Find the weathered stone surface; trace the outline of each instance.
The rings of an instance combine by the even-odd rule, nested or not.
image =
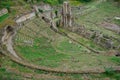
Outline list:
[[[36,16],[34,11],[23,15],[20,17],[19,17],[16,19],[15,20],[17,24],[23,23],[25,21],[31,19]]]
[[[5,9],[0,10],[0,16],[2,16],[8,13],[8,10],[4,8]]]
[[[48,4],[43,4],[43,3],[39,5],[34,5],[33,7],[37,13],[39,17],[43,16],[41,17],[47,17],[45,18],[51,19],[51,12],[53,11],[51,6]],[[55,17],[55,14],[52,15]]]
[[[102,26],[107,29],[115,32],[119,34],[120,32],[120,27],[118,25],[106,22],[101,23]]]
[[[62,11],[61,16],[62,14],[61,21],[61,25],[63,25],[65,27],[71,27],[72,25],[72,15],[71,8],[68,2],[64,2],[62,9]]]
[[[4,33],[2,37],[2,41],[1,41],[3,46],[4,45],[5,45],[7,49],[8,52],[9,50],[10,54],[11,54],[18,59],[20,59],[18,55],[16,53],[13,48],[13,44],[12,40],[15,33],[14,28],[10,26],[8,26],[4,28]]]

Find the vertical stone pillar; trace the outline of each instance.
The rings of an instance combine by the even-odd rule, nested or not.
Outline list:
[[[61,25],[65,27],[71,27],[72,25],[72,15],[71,8],[68,2],[64,2],[62,9],[61,17],[62,15],[61,21]]]

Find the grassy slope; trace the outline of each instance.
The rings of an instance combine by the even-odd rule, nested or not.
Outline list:
[[[73,59],[75,57],[76,60],[80,60],[82,62],[78,65],[82,65],[81,69],[82,67],[85,68],[82,66],[86,66],[85,64],[89,64],[87,66],[89,65],[90,66],[97,66],[104,65],[105,67],[104,61],[106,64],[108,60],[111,61],[115,62],[116,64],[116,61],[119,66],[118,62],[119,64],[119,57],[117,60],[115,56],[113,59],[113,57],[98,55],[81,54],[80,52],[80,54],[76,52],[75,52],[73,56],[72,50],[73,52],[73,50],[77,51],[80,49],[77,49],[79,46],[80,48],[80,46],[73,44],[75,45],[69,44],[69,39],[68,41],[66,40],[61,39],[64,40],[60,42],[55,49],[59,50],[57,51],[60,52],[58,51],[62,52],[62,55],[64,52],[64,55],[60,56],[59,55],[55,55],[57,56],[53,55],[54,54],[58,53],[53,49],[55,48],[51,47],[50,49],[44,49],[46,50],[42,49],[43,50],[39,49],[38,49],[38,53],[37,51],[37,49],[33,48],[35,47],[29,49],[29,47],[23,47],[29,50],[23,51],[23,48],[18,48],[18,49],[22,54],[23,55],[28,57],[25,57],[29,59],[29,56],[25,53],[29,53],[30,55],[35,56],[31,54],[33,54],[33,52],[37,53],[37,54],[38,55],[33,58],[37,57],[36,58],[36,62],[39,61],[40,62],[40,66],[41,65],[52,67],[56,67],[61,64],[59,64],[60,62],[58,61],[63,59],[65,63],[61,63],[63,64],[68,63],[69,65],[71,64],[73,65],[73,63],[70,62],[70,57],[71,55]],[[97,13],[104,11],[103,9],[107,6],[110,6],[110,3],[103,3],[99,5],[102,7],[102,9],[95,14],[92,15],[96,15],[94,16],[100,15],[98,17],[98,22],[102,22],[104,17],[104,16],[108,15],[109,11],[104,14],[106,15],[101,15]],[[112,80],[114,78],[119,79],[119,74],[116,74],[116,75],[112,73],[113,74],[109,73],[111,74],[94,75],[89,75],[90,79],[92,76],[93,80],[95,78],[99,78],[97,79],[101,78],[101,79],[105,77],[110,77],[110,75]],[[82,23],[84,23],[83,20],[84,22],[87,18],[90,19],[92,20],[90,21],[96,21],[95,19],[97,18],[93,17],[90,17],[90,15],[85,15],[87,16],[81,16],[80,20],[81,18],[82,20],[83,18]],[[106,32],[110,32],[109,36],[111,34],[115,36],[117,35],[115,33],[115,35],[111,33],[114,33],[107,30],[103,29],[102,28],[102,32],[104,30],[107,35],[108,33]],[[93,26],[92,24],[86,23],[85,25],[89,26]],[[40,42],[44,44],[40,44],[41,45],[45,45],[47,41],[44,43],[45,39],[43,42]],[[51,56],[48,55],[49,53],[53,53]],[[34,49],[35,51],[31,51],[31,49]],[[55,62],[58,62],[55,64],[53,63]],[[74,68],[72,65],[72,69],[74,69]],[[41,56],[39,59],[38,56]],[[54,62],[51,59],[51,57],[54,61]],[[103,7],[101,6],[103,5],[105,6]],[[93,43],[89,42],[87,43],[91,43],[91,44]],[[74,65],[74,66],[77,65],[77,64],[75,64]],[[49,42],[47,45],[50,44]],[[69,56],[67,55],[68,52]],[[66,57],[64,56],[68,56],[69,57]],[[82,39],[79,40],[82,41]],[[58,56],[59,56],[59,60],[58,57]],[[110,64],[109,61],[108,63]],[[109,66],[111,65],[106,65]],[[93,47],[92,45],[91,47]],[[73,49],[74,47],[75,49]],[[46,54],[47,52],[48,54]],[[71,52],[72,54],[70,54]],[[102,17],[99,17],[100,16]],[[84,40],[83,41],[84,43]],[[99,48],[98,49],[99,51]],[[38,60],[37,59],[38,57]],[[68,62],[65,62],[66,61]],[[80,69],[80,66],[79,67]]]
[[[62,37],[63,40],[66,40],[65,43],[64,41],[60,44],[62,45],[57,45],[59,46],[55,48],[53,46],[55,46],[54,44],[52,47],[52,45],[51,42],[47,42],[50,40],[45,38],[46,37],[40,37],[33,40],[35,41],[33,46],[32,47],[28,46],[23,46],[25,47],[21,46],[23,45],[19,46],[16,47],[18,52],[19,52],[26,58],[33,61],[36,60],[36,63],[48,66],[53,66],[59,64],[57,65],[61,65],[58,63],[62,63],[61,60],[66,59],[67,56],[69,59],[69,55],[68,54],[64,54],[62,53],[61,52],[66,52],[64,53],[68,52],[67,53],[72,51],[73,49],[70,51],[68,51],[72,48],[70,47],[74,47],[74,50],[76,47],[77,51],[76,49],[75,52],[76,53],[82,52],[82,46],[78,45],[76,45],[68,43],[68,39],[67,41],[65,37],[59,36]],[[47,31],[50,38],[51,37],[55,35],[52,31],[51,31],[49,27],[48,27]],[[68,45],[66,45],[66,48],[64,43],[70,44]],[[58,51],[59,50],[60,50],[62,51],[60,52]],[[59,49],[57,51],[56,48]],[[62,50],[60,49],[63,49],[64,47],[64,50]],[[24,32],[21,30],[20,30],[20,31]],[[16,42],[19,43],[19,41]],[[29,32],[32,33],[34,32]],[[67,51],[63,51],[65,50],[66,50]],[[42,31],[41,33],[43,33]],[[63,46],[63,48],[61,47]]]
[[[5,19],[9,17],[9,14],[6,14],[0,17],[0,22],[4,21]]]
[[[25,4],[24,0],[6,0],[8,1],[4,0],[1,0],[0,3],[0,9],[8,7],[17,6],[21,5],[25,5],[26,3]]]
[[[97,80],[103,80],[107,79],[114,80],[119,80],[120,78],[120,73],[117,73],[111,72],[111,69],[106,69],[106,73],[102,74],[73,74],[75,75],[67,74],[69,75],[65,74],[55,74],[47,73],[43,71],[33,70],[17,64],[9,60],[10,59],[6,57],[2,57],[1,56],[0,61],[2,67],[0,67],[0,79],[5,80],[30,80],[28,79],[33,80],[41,80],[41,79],[42,78],[37,79],[33,76],[34,77],[30,78],[30,75],[26,75],[29,74],[36,74],[40,75],[40,74],[44,75],[48,75],[50,76],[54,75],[57,76],[66,77],[66,79],[62,79],[62,80],[66,80],[67,78],[68,77],[70,78],[67,80],[75,80],[73,79],[78,80],[84,80],[88,79],[93,80],[99,79]],[[27,77],[23,77],[23,76],[24,75],[19,74],[16,74],[19,72],[26,73],[28,73],[25,75],[24,76],[26,76]],[[41,77],[43,78],[42,80],[47,80],[45,79],[44,78],[47,78],[45,77]],[[51,79],[54,80],[56,79]],[[14,71],[11,71],[12,70]],[[16,72],[17,70],[17,73]],[[49,77],[48,79],[49,80]]]
[[[9,7],[10,8],[10,12],[8,14],[1,17],[0,18],[0,28],[1,28],[7,25],[15,25],[14,19],[16,15],[20,15],[22,13],[26,11],[28,11],[32,8],[30,8],[30,4],[25,3],[24,0],[10,0],[4,1],[6,0],[0,0],[0,10],[4,8],[8,8]],[[9,14],[9,18],[8,16]],[[8,18],[7,19],[7,17],[8,17]]]
[[[62,56],[59,56],[59,55],[54,55],[56,52],[55,52],[55,49],[53,47],[51,47],[51,44],[47,44],[47,46],[49,46],[50,48],[47,49],[43,49],[43,48],[40,49],[40,48],[37,48],[38,46],[34,46],[34,47],[27,47],[27,46],[21,47],[21,46],[16,47],[18,48],[18,51],[22,52],[21,55],[24,55],[26,58],[28,58],[32,60],[33,58],[36,58],[36,59],[40,57],[45,58],[45,60],[43,61],[43,63],[42,62],[40,64],[45,65],[46,66],[56,67],[56,63],[55,66],[51,66],[51,61],[53,59],[55,60],[55,59],[58,59],[59,60],[58,58],[60,58],[61,59],[61,57],[65,58],[64,56],[65,56],[64,54]],[[34,71],[31,71],[31,70],[22,66],[18,65],[10,61],[10,60],[6,60],[4,58],[0,58],[0,60],[3,62],[4,61],[3,65],[2,65],[3,68],[0,68],[0,75],[1,75],[0,77],[4,78],[3,77],[6,77],[8,79],[12,78],[13,79],[11,76],[12,76],[14,77],[14,80],[17,78],[17,80],[19,79],[23,79],[22,76],[20,76],[18,77],[18,76],[15,76],[15,74],[13,74],[8,71],[6,71],[5,67],[6,68],[6,65],[14,68],[20,69],[21,72],[27,72],[30,73]],[[81,80],[85,80],[86,79],[86,76],[87,76],[87,78],[91,79],[91,80],[95,80],[95,79],[104,79],[110,77],[111,80],[114,80],[114,79],[119,80],[120,79],[120,74],[119,73],[109,73],[110,72],[103,74],[100,75],[98,74],[98,75],[86,75],[85,73],[84,75],[68,75],[73,77],[70,78],[74,77]],[[81,66],[83,66],[85,61],[85,64],[90,64],[90,65],[93,65],[93,62],[95,62],[95,55],[90,55],[90,54],[78,54],[74,57],[77,58],[81,60]],[[64,52],[64,50],[67,50],[68,49],[68,52],[67,53],[69,52],[69,49],[71,49],[71,47],[70,46],[72,46],[72,47],[77,47],[76,49],[78,48],[77,45],[73,45],[68,43],[68,41],[66,42],[66,41],[61,42],[61,44],[58,45],[58,47],[60,47],[60,50],[63,49],[63,52]],[[39,43],[40,45],[38,45],[42,47],[42,46],[46,46],[46,39],[45,38],[42,38],[40,39],[41,41],[40,41],[41,43]],[[106,62],[106,57],[103,56],[99,56],[97,55],[96,59],[99,59],[99,58]],[[114,57],[114,58],[112,57],[112,60],[116,62],[116,58]],[[51,55],[50,56],[48,54],[45,54],[45,53],[50,53],[51,52],[53,55]],[[60,76],[65,76],[61,74],[56,74]],[[39,74],[43,72],[37,71]],[[119,63],[119,59],[117,60],[118,63],[117,64]],[[99,60],[100,61],[99,64],[101,64],[101,60]],[[111,61],[111,57],[108,57],[108,59],[110,58]],[[48,61],[47,59],[50,59],[50,61]],[[67,44],[68,46],[65,45],[64,44]],[[65,48],[61,47],[64,46]],[[53,58],[53,56],[56,56]],[[92,61],[89,63],[89,61]],[[99,62],[94,63],[95,64]],[[93,61],[90,60],[92,59]],[[26,54],[26,52],[28,53]],[[33,54],[33,52],[35,53]],[[38,62],[40,62],[37,60]],[[52,65],[54,64],[52,63]],[[83,20],[84,20],[84,17]],[[41,43],[43,43],[41,44]],[[28,55],[28,54],[30,54]],[[37,54],[35,55],[35,54]],[[82,55],[80,56],[80,55]],[[43,56],[45,56],[43,57]],[[66,62],[64,61],[66,63]],[[48,63],[46,64],[46,63]],[[57,65],[59,65],[57,64]],[[97,65],[97,66],[99,66]],[[5,76],[5,75],[7,75]],[[81,18],[82,19],[82,18]],[[82,40],[81,40],[82,41]],[[67,47],[67,48],[66,47]],[[26,48],[26,49],[25,49]],[[66,48],[66,49],[65,48]],[[34,50],[33,50],[34,49]],[[20,50],[21,50],[21,51]],[[40,54],[39,54],[40,53]],[[33,57],[34,56],[34,57]],[[92,58],[91,58],[92,57]],[[103,57],[104,57],[104,58]],[[52,59],[51,59],[52,58]],[[41,59],[40,60],[41,60]],[[70,61],[70,60],[69,60]],[[36,62],[36,61],[35,61]],[[54,61],[55,62],[55,61]],[[66,75],[65,75],[66,76]],[[33,80],[34,80],[34,79]]]
[[[110,18],[110,22],[113,22],[111,23],[115,22],[114,19],[115,16],[119,16],[120,10],[120,8],[113,6],[115,5],[111,2],[104,2],[102,3],[101,3],[97,5],[95,4],[97,3],[92,3],[91,6],[92,7],[88,9],[92,9],[93,7],[97,9],[96,10],[89,13],[85,15],[79,17],[79,20],[77,21],[81,22],[79,23],[84,25],[89,29],[91,29],[100,31],[104,33],[104,34],[108,34],[107,35],[116,37],[120,39],[120,36],[111,31],[107,30],[103,28],[101,27],[103,26],[92,24],[95,23],[98,24],[103,22],[106,20],[104,19]],[[91,23],[90,23],[86,21],[90,21],[94,23]],[[89,4],[88,6],[90,6]],[[95,5],[97,6],[94,6]]]
[[[83,46],[80,46],[82,45],[76,43],[70,39],[64,36],[58,34],[53,31],[48,27],[46,29],[42,29],[47,26],[44,22],[38,19],[36,19],[29,22],[21,28],[18,34],[16,35],[19,37],[16,37],[16,44],[15,48],[18,53],[26,59],[35,64],[40,65],[62,69],[75,69],[77,70],[95,67],[98,66],[102,68],[106,66],[117,65],[113,63],[115,62],[111,62],[111,61],[109,56],[99,55],[92,53],[87,49]],[[77,37],[77,35],[74,35],[75,39],[76,37],[78,41],[83,41],[84,44],[87,45],[92,48],[95,47],[96,47],[97,50],[105,50],[96,45],[92,45],[92,42],[81,37]],[[20,33],[24,33],[27,34],[31,36],[33,36],[34,41],[34,45],[33,46],[25,45],[24,41],[27,40],[29,40],[28,36],[22,34]],[[29,25],[29,28],[34,28],[33,31],[31,31],[27,28]],[[40,27],[35,26],[36,24],[32,23],[35,21],[39,26]],[[35,34],[39,32],[40,32],[37,36],[36,38]],[[36,32],[33,32],[35,31],[36,29]],[[38,30],[40,29],[41,31]],[[31,34],[28,34],[29,33]],[[44,35],[41,35],[42,34]]]

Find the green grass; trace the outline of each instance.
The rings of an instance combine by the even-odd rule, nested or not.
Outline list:
[[[36,70],[30,69],[28,68],[15,63],[15,62],[10,61],[7,57],[7,60],[6,58],[2,59],[4,58],[0,58],[0,60],[3,60],[4,62],[2,65],[1,69],[0,67],[0,79],[3,80],[24,80],[24,77],[20,75],[16,74],[15,73],[8,70],[7,71],[7,67],[6,69],[5,66],[17,69],[18,70],[23,73],[30,73],[35,74],[33,73],[38,74],[44,74],[51,75],[60,76],[64,77],[69,76],[69,78],[75,80],[73,79],[80,80],[86,80],[83,78],[87,76],[87,78],[91,79],[89,80],[101,79],[99,80],[104,80],[106,78],[110,78],[110,80],[119,80],[120,78],[120,73],[118,73],[112,72],[112,69],[111,68],[107,68],[106,71],[106,73],[100,74],[69,74],[55,73],[51,74],[50,72],[50,74],[46,72],[40,70]],[[31,80],[37,80],[35,78],[31,78]],[[26,79],[28,79],[27,77]]]
[[[112,36],[118,39],[120,39],[120,36],[114,32],[111,31],[104,28],[102,28],[104,27],[100,25],[102,22],[107,21],[111,23],[114,23],[119,25],[119,23],[120,21],[116,20],[118,21],[114,20],[114,17],[119,16],[120,10],[120,8],[117,7],[113,4],[115,3],[109,2],[104,2],[103,4],[103,2],[98,4],[94,3],[89,4],[86,6],[89,6],[89,9],[83,10],[83,12],[86,11],[88,12],[83,14],[85,15],[80,15],[80,16],[77,21],[77,23],[78,21],[81,26],[81,24],[84,25],[89,31],[89,29],[96,30],[101,32],[105,35],[110,36],[108,37]],[[114,46],[118,46],[119,44],[120,43],[116,40],[113,40],[114,44]],[[90,46],[94,48],[96,48],[93,44],[95,43],[91,42]],[[95,11],[93,8],[93,7],[96,9]],[[91,22],[88,22],[89,21]]]
[[[23,45],[15,46],[16,51],[26,59],[35,64],[48,67],[64,69],[66,67],[68,68],[66,69],[79,70],[84,70],[90,68],[96,68],[94,67],[104,68],[104,67],[113,65],[114,66],[118,65],[119,60],[113,59],[111,60],[110,58],[112,57],[99,54],[100,55],[96,54],[92,53],[92,52],[88,54],[88,53],[84,51],[87,50],[87,49],[80,45],[74,42],[70,43],[68,42],[71,40],[64,36],[58,36],[56,37],[55,33],[51,32],[51,30],[47,29],[47,31],[43,31],[43,34],[50,36],[48,38],[42,37],[34,39],[34,44],[32,47]],[[95,25],[90,23],[86,22],[86,20],[90,20],[94,22],[97,21],[97,23],[104,21],[104,16],[106,19],[106,16],[111,17],[110,15],[114,16],[114,15],[118,15],[116,14],[113,15],[113,14],[116,10],[112,12],[113,11],[107,10],[106,10],[108,6],[108,9],[116,9],[116,7],[112,8],[111,7],[110,3],[102,3],[98,5],[90,4],[89,7],[93,5],[92,9],[97,8],[98,8],[97,11],[94,12],[86,15],[80,16],[81,18],[80,22],[83,23],[85,23],[85,25],[89,30],[90,28],[95,29],[104,32],[104,34],[112,35],[116,37],[120,37],[119,36],[112,32],[104,29],[105,28],[97,28],[99,27]],[[73,35],[73,33],[68,32],[68,34],[70,33],[77,41],[81,42],[85,45],[96,50],[102,51],[106,51],[107,50],[99,46],[90,40],[87,39],[77,35]],[[107,74],[98,75],[100,76],[100,78],[108,77],[111,76]],[[112,76],[112,78],[119,78],[119,73],[118,75]],[[39,24],[42,25],[42,27],[42,28],[47,25],[43,25],[42,24],[42,23]],[[75,77],[82,78],[78,76],[80,75],[75,75]],[[55,39],[52,41],[49,40],[53,38]],[[97,77],[93,75],[93,79]],[[103,11],[103,14],[99,14],[97,13],[102,13]],[[109,16],[108,14],[109,12],[110,14]],[[59,75],[63,76],[62,74]],[[98,18],[98,19],[96,18],[97,16]],[[20,41],[16,42],[19,43],[19,42]],[[108,72],[109,74],[109,69]],[[41,28],[41,26],[39,27]],[[42,31],[41,32],[42,34]]]
[[[54,67],[55,65],[55,67],[59,65],[59,63],[57,65],[57,62],[61,62],[60,61],[61,59],[66,57],[65,56],[64,54],[55,53],[55,50],[52,48],[48,48],[42,49],[44,48],[40,49],[35,47],[22,47],[22,46],[17,49],[19,49],[21,54],[23,54],[21,55],[25,57],[24,58],[29,60],[33,62],[34,63],[45,66]]]
[[[120,57],[118,57],[114,56],[110,58],[111,60],[119,65],[120,65]]]
[[[101,47],[102,46],[100,46],[96,44],[92,41],[81,36],[71,32],[69,32],[66,30],[60,29],[61,31],[66,33],[66,32],[70,35],[74,36],[76,41],[80,42],[86,46],[87,46],[93,49],[100,51],[106,51],[106,49]]]
[[[96,50],[101,51],[106,51],[106,49],[101,47],[102,46],[100,46],[96,44],[92,41],[81,37],[80,39],[79,37],[79,41],[83,43],[89,47]]]
[[[114,23],[120,26],[120,20],[113,20]]]
[[[4,72],[0,72],[0,79],[3,80],[23,80],[24,78],[22,76],[18,75],[14,74],[16,73]]]
[[[14,1],[9,1],[11,0],[7,1],[0,1],[0,8],[4,8],[8,6],[12,6],[15,5]]]
[[[65,41],[61,41],[57,46],[57,50],[58,49],[62,51],[70,53],[77,53],[87,51],[87,49],[79,44],[76,43],[72,41],[69,42],[69,40],[63,40]],[[70,43],[71,42],[73,43]]]
[[[111,20],[111,22],[113,22],[113,18],[116,16],[119,16],[120,10],[120,9],[114,6],[113,3],[109,2],[103,2],[105,3],[101,3],[95,6],[94,6],[97,10],[90,12],[88,14],[80,16],[79,20],[77,20],[81,23],[79,24],[84,24],[86,28],[96,30],[103,32],[103,33],[111,36],[111,35],[116,37],[120,38],[120,37],[113,32],[110,31],[103,28],[101,28],[103,27],[99,25],[95,25],[91,23],[90,23],[86,21],[90,21],[97,24],[98,23],[104,22],[106,20],[104,19],[110,18]],[[92,8],[93,7],[89,8],[92,9]],[[96,4],[91,4],[94,5]]]
[[[97,51],[106,51],[108,50],[104,48],[99,45],[94,43],[93,41],[83,37],[79,35],[69,31],[65,30],[61,28],[60,29],[61,31],[66,33],[67,31],[67,34],[72,36],[73,38],[74,39],[79,42],[83,44],[88,47]]]
[[[16,1],[10,0],[5,1],[7,0],[1,0],[0,3],[0,9],[9,7],[21,5],[26,5],[25,1],[23,0],[14,0]]]
[[[3,80],[20,80],[25,79],[23,77],[12,72],[8,71],[5,67],[1,67],[0,70],[0,79]],[[5,62],[5,61],[4,60],[4,62]]]
[[[86,52],[84,52],[84,50],[88,50],[83,47],[77,44],[73,43],[70,44],[66,39],[60,42],[58,46],[54,45],[54,47],[48,42],[46,38],[42,37],[38,39],[37,39],[33,46],[32,47],[30,46],[17,46],[15,47],[16,51],[26,59],[30,61],[31,63],[44,66],[56,68],[61,66],[62,67],[64,63],[67,66],[69,66],[69,69],[74,69],[74,68],[78,69],[83,68],[83,70],[85,66],[92,67],[98,66],[101,67],[105,66],[110,65],[110,64],[115,65],[114,63],[110,62],[109,57],[102,55],[89,54]],[[74,61],[78,61],[79,62],[74,62]],[[57,48],[54,48],[55,47]]]
[[[79,6],[84,4],[78,1],[73,1],[71,0],[70,3],[70,5],[75,6]]]
[[[84,43],[84,45],[96,50],[101,51],[106,51],[106,49],[96,44],[91,40],[85,38],[76,34],[73,35],[75,36],[77,41],[82,42],[83,45]],[[72,34],[73,34],[73,33],[72,32]]]
[[[24,43],[20,43],[25,41],[23,40],[29,40],[29,37],[19,33],[17,34],[19,38],[21,38],[21,40],[18,39],[14,41],[19,44],[14,46],[14,47],[17,53],[18,53],[23,57],[32,63],[35,64],[42,66],[64,69],[66,66],[68,70],[69,69],[75,69],[79,70],[82,69],[82,70],[86,69],[86,65],[89,68],[99,67],[101,68],[105,66],[111,65],[115,65],[117,64],[113,62],[109,62],[112,60],[109,60],[109,56],[99,55],[93,53],[83,46],[73,41],[67,37],[54,32],[48,27],[47,29],[41,30],[42,29],[47,26],[46,25],[46,24],[41,23],[41,21],[37,19],[36,18],[37,23],[38,23],[43,26],[40,26],[40,34],[37,35],[37,38],[35,35],[31,35],[36,32],[31,31],[27,32],[28,31],[27,28],[21,28],[20,31],[26,34],[28,33],[29,35],[33,37],[34,38],[32,38],[34,42],[33,46],[25,45]],[[102,51],[107,50],[93,43],[92,41],[82,37],[74,33],[70,32],[67,31],[62,29],[64,33],[65,32],[69,34],[68,35],[72,37],[76,40],[84,44],[84,45],[96,50]],[[32,21],[29,23],[27,23],[25,24],[30,26],[28,27],[34,27],[34,29],[39,29],[39,28],[34,26],[32,23]],[[38,33],[39,30],[37,30],[36,33]],[[25,27],[24,25],[23,27]]]
[[[24,80],[24,79],[28,79],[22,76],[21,73],[19,74],[19,72],[22,72],[22,73],[32,73],[33,74],[33,70],[18,64],[16,63],[11,61],[8,57],[4,57],[4,56],[2,57],[2,58],[0,58],[0,61],[2,61],[2,63],[0,68],[0,80]],[[8,68],[10,68],[9,70]],[[18,72],[17,74],[16,72]],[[11,69],[13,69],[11,70]],[[4,57],[4,58],[3,57]],[[13,71],[14,70],[14,71]],[[32,78],[31,79],[32,79]]]
[[[53,36],[55,36],[55,37],[56,45],[51,43],[55,43],[54,41],[52,42],[47,38],[45,37],[34,37],[34,44],[33,46],[21,45],[15,45],[15,49],[19,54],[30,62],[37,65],[55,68],[65,69],[67,66],[67,69],[78,70],[85,70],[90,68],[94,68],[98,67],[102,68],[108,66],[120,65],[120,58],[118,57],[114,57],[106,56],[101,54],[87,53],[87,49],[79,44],[78,44],[74,42],[70,43],[71,40],[67,38],[64,36],[57,36],[58,39],[56,39],[56,37],[55,33],[51,32],[48,28],[48,31],[43,31],[48,33],[46,34],[51,38]],[[109,17],[113,18],[114,16],[119,15],[119,9],[115,8],[117,7],[111,7],[114,6],[109,4],[111,3],[106,3],[106,2],[98,5],[92,4],[87,4],[88,6],[92,6],[96,8],[98,8],[98,10],[92,13],[82,16],[80,16],[80,23],[81,23],[85,24],[88,29],[93,28],[91,29],[96,29],[100,31],[104,32],[104,34],[112,35],[116,37],[120,38],[119,35],[117,35],[110,31],[106,30],[102,28],[97,28],[99,27],[95,25],[87,22],[85,21],[88,20],[95,22],[97,21],[97,23],[104,21],[104,18]],[[0,79],[7,80],[23,80],[23,77],[7,70],[6,67],[11,67],[19,70],[20,72],[29,73],[47,74],[47,72],[36,70],[30,69],[28,68],[15,63],[6,58],[0,58],[0,62],[2,65],[2,67],[0,67]],[[113,72],[111,68],[106,68],[106,72],[102,74],[61,74],[57,73],[54,75],[61,76],[65,76],[63,77],[69,76],[71,79],[76,78],[76,80],[86,80],[86,77],[92,80],[105,80],[105,78],[109,78],[112,80],[119,80],[120,78],[120,73],[117,73]],[[104,51],[107,50],[95,44],[91,41],[87,39],[77,35],[73,35],[76,39],[77,41],[81,42],[85,45],[96,50]],[[5,20],[9,15],[8,14],[2,18],[0,16],[0,22]],[[119,24],[119,21],[113,21],[113,23]],[[18,43],[18,44],[22,42],[23,40],[15,42]],[[42,27],[46,26],[41,23],[39,24],[43,26]],[[23,37],[21,36],[25,37],[25,35],[20,36]],[[78,5],[76,2],[75,5]],[[23,4],[22,2],[19,4]],[[9,4],[13,5],[10,3],[9,3]],[[15,14],[14,12],[13,15]],[[31,34],[33,33],[32,31]],[[35,80],[37,79],[32,79]]]
[[[24,55],[24,58],[30,60],[31,61],[35,61],[36,64],[47,66],[52,67],[59,65],[60,64],[56,62],[61,62],[59,61],[67,56],[65,54],[61,54],[55,51],[55,49],[50,45],[52,44],[48,43],[46,38],[42,37],[38,39],[35,39],[35,43],[34,43],[33,47],[25,46],[18,46],[17,45],[16,50],[19,51],[19,54],[20,52],[23,57]]]
[[[9,17],[9,14],[6,14],[0,17],[0,22],[4,21],[5,19]]]

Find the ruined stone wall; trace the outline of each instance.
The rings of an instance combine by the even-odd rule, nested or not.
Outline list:
[[[42,4],[38,5],[34,5],[33,7],[40,18],[42,16],[47,18],[50,19],[51,19],[51,12],[53,11],[52,7],[48,4]]]
[[[58,31],[56,21],[55,20],[57,16],[54,11],[52,7],[48,4],[42,4],[40,5],[34,5],[33,7],[39,17],[43,19],[46,23],[48,23],[53,30]]]
[[[82,36],[93,41],[95,43],[105,48],[110,49],[120,50],[120,41],[114,37],[106,35],[101,32],[97,30],[87,30],[85,27],[85,26],[80,25],[76,24],[72,25],[75,27],[68,27],[67,29]]]
[[[28,13],[24,15],[23,15],[15,20],[17,24],[21,23],[27,20],[31,19],[36,16],[35,12],[31,12],[29,13]]]

